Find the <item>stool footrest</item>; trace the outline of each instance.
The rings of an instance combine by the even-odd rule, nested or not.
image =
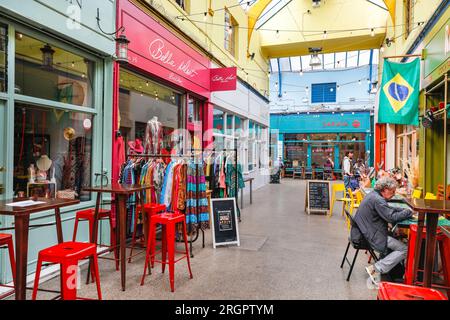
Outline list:
[[[155,260],[157,259],[153,260],[153,262],[163,263],[165,264],[169,264],[169,263],[168,259],[166,262],[164,262],[161,260]],[[175,263],[183,259],[187,258],[186,254],[185,256],[179,258],[175,260],[174,259],[174,263]]]

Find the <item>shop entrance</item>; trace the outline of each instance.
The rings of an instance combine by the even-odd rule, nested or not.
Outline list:
[[[334,158],[334,145],[330,144],[313,144],[311,147],[311,165],[317,167],[322,168],[329,157],[332,161]]]

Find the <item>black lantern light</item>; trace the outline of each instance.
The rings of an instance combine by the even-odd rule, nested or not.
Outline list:
[[[424,128],[428,129],[432,127],[433,125],[434,120],[435,120],[433,112],[431,110],[427,110],[425,115],[423,116],[422,120],[422,124]]]
[[[116,44],[116,61],[119,63],[128,63],[128,45],[130,42],[123,33],[119,37],[115,38]]]
[[[40,49],[42,53],[42,63],[43,67],[48,68],[52,68],[53,66],[53,56],[55,52],[49,44],[46,44],[44,47],[40,48]]]
[[[128,45],[130,42],[123,33],[125,30],[124,26],[119,27],[116,31],[109,33],[102,30],[100,23],[100,10],[101,9],[97,8],[97,16],[96,18],[98,27],[102,33],[112,36],[112,35],[116,35],[120,32],[122,32],[122,34],[114,39],[116,43],[116,50],[115,55],[116,55],[115,59],[118,63],[123,64],[129,63],[128,62]]]

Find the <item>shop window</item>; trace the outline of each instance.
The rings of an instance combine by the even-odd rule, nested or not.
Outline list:
[[[94,63],[83,57],[50,44],[17,32],[16,37],[15,68],[15,93],[70,104],[87,107],[93,107],[93,83]]]
[[[55,109],[20,104],[16,104],[15,108],[14,143],[14,195],[32,196],[34,195],[52,197],[74,197],[83,201],[91,200],[91,193],[83,191],[83,188],[90,186],[92,173],[91,167],[92,157],[92,127],[93,119],[92,115]],[[34,179],[31,174],[30,168],[35,168]]]
[[[314,103],[331,103],[336,102],[336,83],[322,83],[318,84],[312,84],[311,87],[312,88],[311,93],[311,102]]]
[[[169,88],[141,76],[125,70],[121,70],[120,75],[120,91],[119,98],[120,120],[120,131],[125,140],[126,144],[130,141],[134,141],[138,138],[145,146],[145,133],[147,122],[154,118],[162,125],[163,137],[159,144],[159,148],[162,153],[168,152],[181,153],[183,150],[183,136],[173,131],[182,127],[182,115],[181,108],[183,100],[182,95]]]
[[[365,135],[364,133],[351,133],[353,134],[340,135],[339,148],[339,167],[343,166],[342,165],[342,161],[347,151],[353,151],[353,162],[355,162],[359,159],[363,160],[365,163],[368,159],[368,154],[366,154]],[[337,167],[337,164],[334,165]]]
[[[252,171],[255,167],[255,151],[256,147],[255,136],[255,123],[251,121],[249,121],[248,138],[248,171]]]
[[[407,172],[413,168],[418,158],[418,150],[417,146],[418,144],[417,133],[416,128],[412,126],[396,125],[396,167],[406,171]]]
[[[224,112],[218,109],[214,108],[213,113],[213,129],[214,133],[224,134]]]
[[[236,116],[235,117],[235,128],[234,133],[235,131],[235,137],[238,138],[242,136],[242,124],[243,120],[240,118]]]
[[[6,92],[7,90],[7,36],[7,27],[0,25],[0,92]]]
[[[227,114],[227,134],[229,135],[233,135],[233,128],[234,116],[230,114]]]
[[[238,25],[236,21],[233,16],[232,16],[228,10],[225,10],[225,20],[224,41],[224,48],[234,56],[236,56],[237,50],[237,45]]]
[[[414,14],[414,1],[416,0],[403,0],[404,14],[404,38],[407,39],[410,34],[411,33],[413,28]]]

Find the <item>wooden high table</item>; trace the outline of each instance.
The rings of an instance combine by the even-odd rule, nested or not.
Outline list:
[[[422,240],[421,242],[424,223],[426,220],[426,236],[425,259],[423,285],[425,287],[431,287],[432,283],[432,275],[434,263],[434,256],[436,244],[436,237],[439,215],[444,214],[450,214],[450,201],[446,200],[430,200],[405,198],[404,200],[412,210],[418,212],[418,227],[415,247],[413,275],[415,282],[420,256],[421,248]]]
[[[5,215],[14,216],[15,231],[16,261],[15,294],[16,300],[26,300],[26,287],[27,265],[28,248],[29,226],[30,215],[39,212],[50,210],[54,210],[55,214],[57,237],[59,243],[63,242],[62,224],[61,223],[60,208],[63,207],[78,204],[80,200],[62,199],[57,199],[37,198],[36,200],[44,203],[23,207],[16,207],[6,206],[10,203],[20,201],[33,200],[30,198],[18,198],[14,199],[0,201],[0,215]]]
[[[141,208],[141,213],[144,207],[144,196],[143,191],[152,187],[149,185],[142,185],[138,184],[132,185],[115,183],[106,186],[92,187],[84,188],[84,191],[93,192],[97,192],[97,195],[92,238],[95,244],[97,244],[98,222],[101,194],[104,193],[110,193],[115,196],[116,210],[116,246],[114,250],[116,250],[116,256],[120,259],[121,281],[122,290],[125,291],[126,279],[126,219],[127,215],[126,204],[128,196],[137,193],[139,193]],[[147,230],[144,227],[144,232]]]

